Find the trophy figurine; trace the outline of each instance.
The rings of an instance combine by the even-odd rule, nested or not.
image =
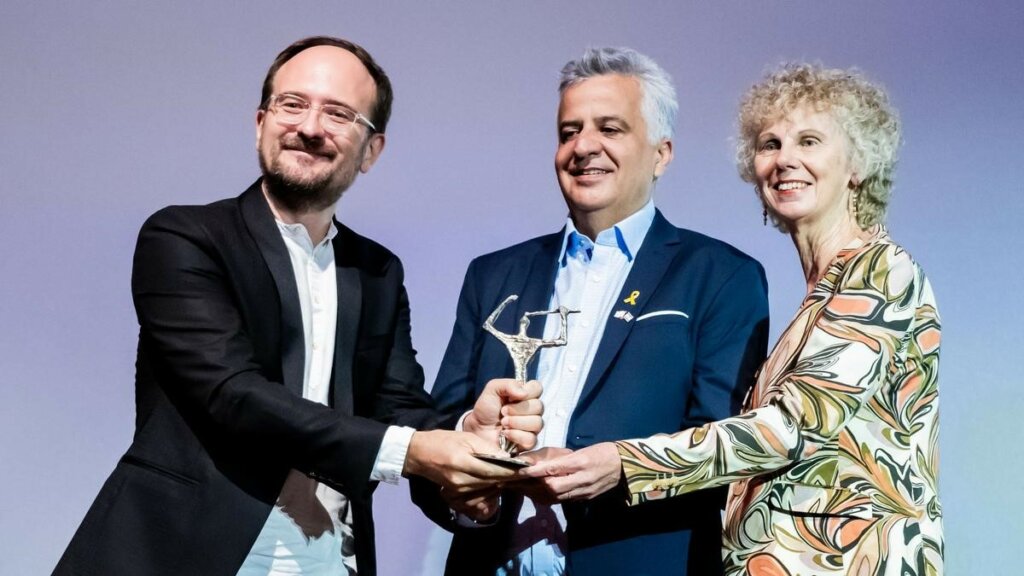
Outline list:
[[[516,380],[525,384],[527,375],[527,366],[539,348],[564,346],[567,342],[567,315],[580,312],[561,306],[554,310],[527,312],[520,318],[518,334],[508,334],[501,332],[494,327],[494,322],[508,304],[517,300],[519,296],[514,294],[507,297],[492,313],[483,324],[483,328],[503,343],[507,348],[513,360]],[[558,314],[561,319],[560,335],[556,338],[551,340],[530,337],[526,334],[532,317]],[[514,457],[520,449],[503,434],[499,433],[499,447],[504,454],[500,455],[473,454],[477,457],[492,463],[508,467],[524,467],[529,465],[526,461]]]

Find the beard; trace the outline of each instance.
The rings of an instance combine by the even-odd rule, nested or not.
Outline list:
[[[282,148],[278,148],[276,156],[270,161],[262,150],[258,151],[259,161],[267,191],[289,211],[298,214],[322,211],[336,204],[344,192],[351,184],[355,177],[355,167],[346,165],[352,160],[345,158],[346,163],[333,169],[311,174],[291,174],[279,159]],[[290,149],[307,149],[293,144]]]

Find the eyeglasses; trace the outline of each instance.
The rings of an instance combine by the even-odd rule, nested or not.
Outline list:
[[[313,104],[304,98],[293,94],[278,94],[270,96],[268,100],[268,108],[276,114],[278,122],[288,125],[296,125],[305,121],[312,109],[318,109],[321,113],[319,117],[320,125],[325,131],[334,136],[346,133],[354,123],[364,124],[371,132],[377,132],[374,124],[362,114],[344,106],[335,104]]]

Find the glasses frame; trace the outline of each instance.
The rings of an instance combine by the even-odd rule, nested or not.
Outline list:
[[[313,110],[318,110],[318,121],[321,128],[325,131],[335,136],[345,133],[347,126],[339,130],[330,130],[325,122],[324,115],[319,112],[326,108],[338,108],[354,114],[354,119],[350,124],[362,124],[373,133],[377,132],[375,125],[363,114],[344,105],[331,103],[325,104],[314,104],[304,97],[293,93],[283,93],[270,95],[266,102],[265,109],[275,114],[275,118],[279,123],[291,126],[298,125],[305,121]],[[287,116],[281,113],[277,100],[288,97],[306,103],[306,108],[301,114],[293,116]]]

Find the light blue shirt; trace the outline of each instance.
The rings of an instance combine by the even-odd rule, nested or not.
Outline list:
[[[571,219],[567,222],[554,289],[548,309],[564,306],[580,313],[568,316],[568,341],[566,346],[542,348],[538,357],[537,378],[543,385],[544,427],[538,437],[538,447],[565,447],[570,419],[575,408],[601,340],[608,319],[656,213],[651,200],[641,209],[612,227],[599,233],[594,242],[577,231]],[[520,512],[509,550],[510,557],[517,550],[523,550],[496,572],[500,575],[545,576],[563,574],[565,570],[566,522],[561,506],[536,505],[527,497]],[[551,315],[545,322],[544,339],[557,338],[561,327],[559,316]]]

